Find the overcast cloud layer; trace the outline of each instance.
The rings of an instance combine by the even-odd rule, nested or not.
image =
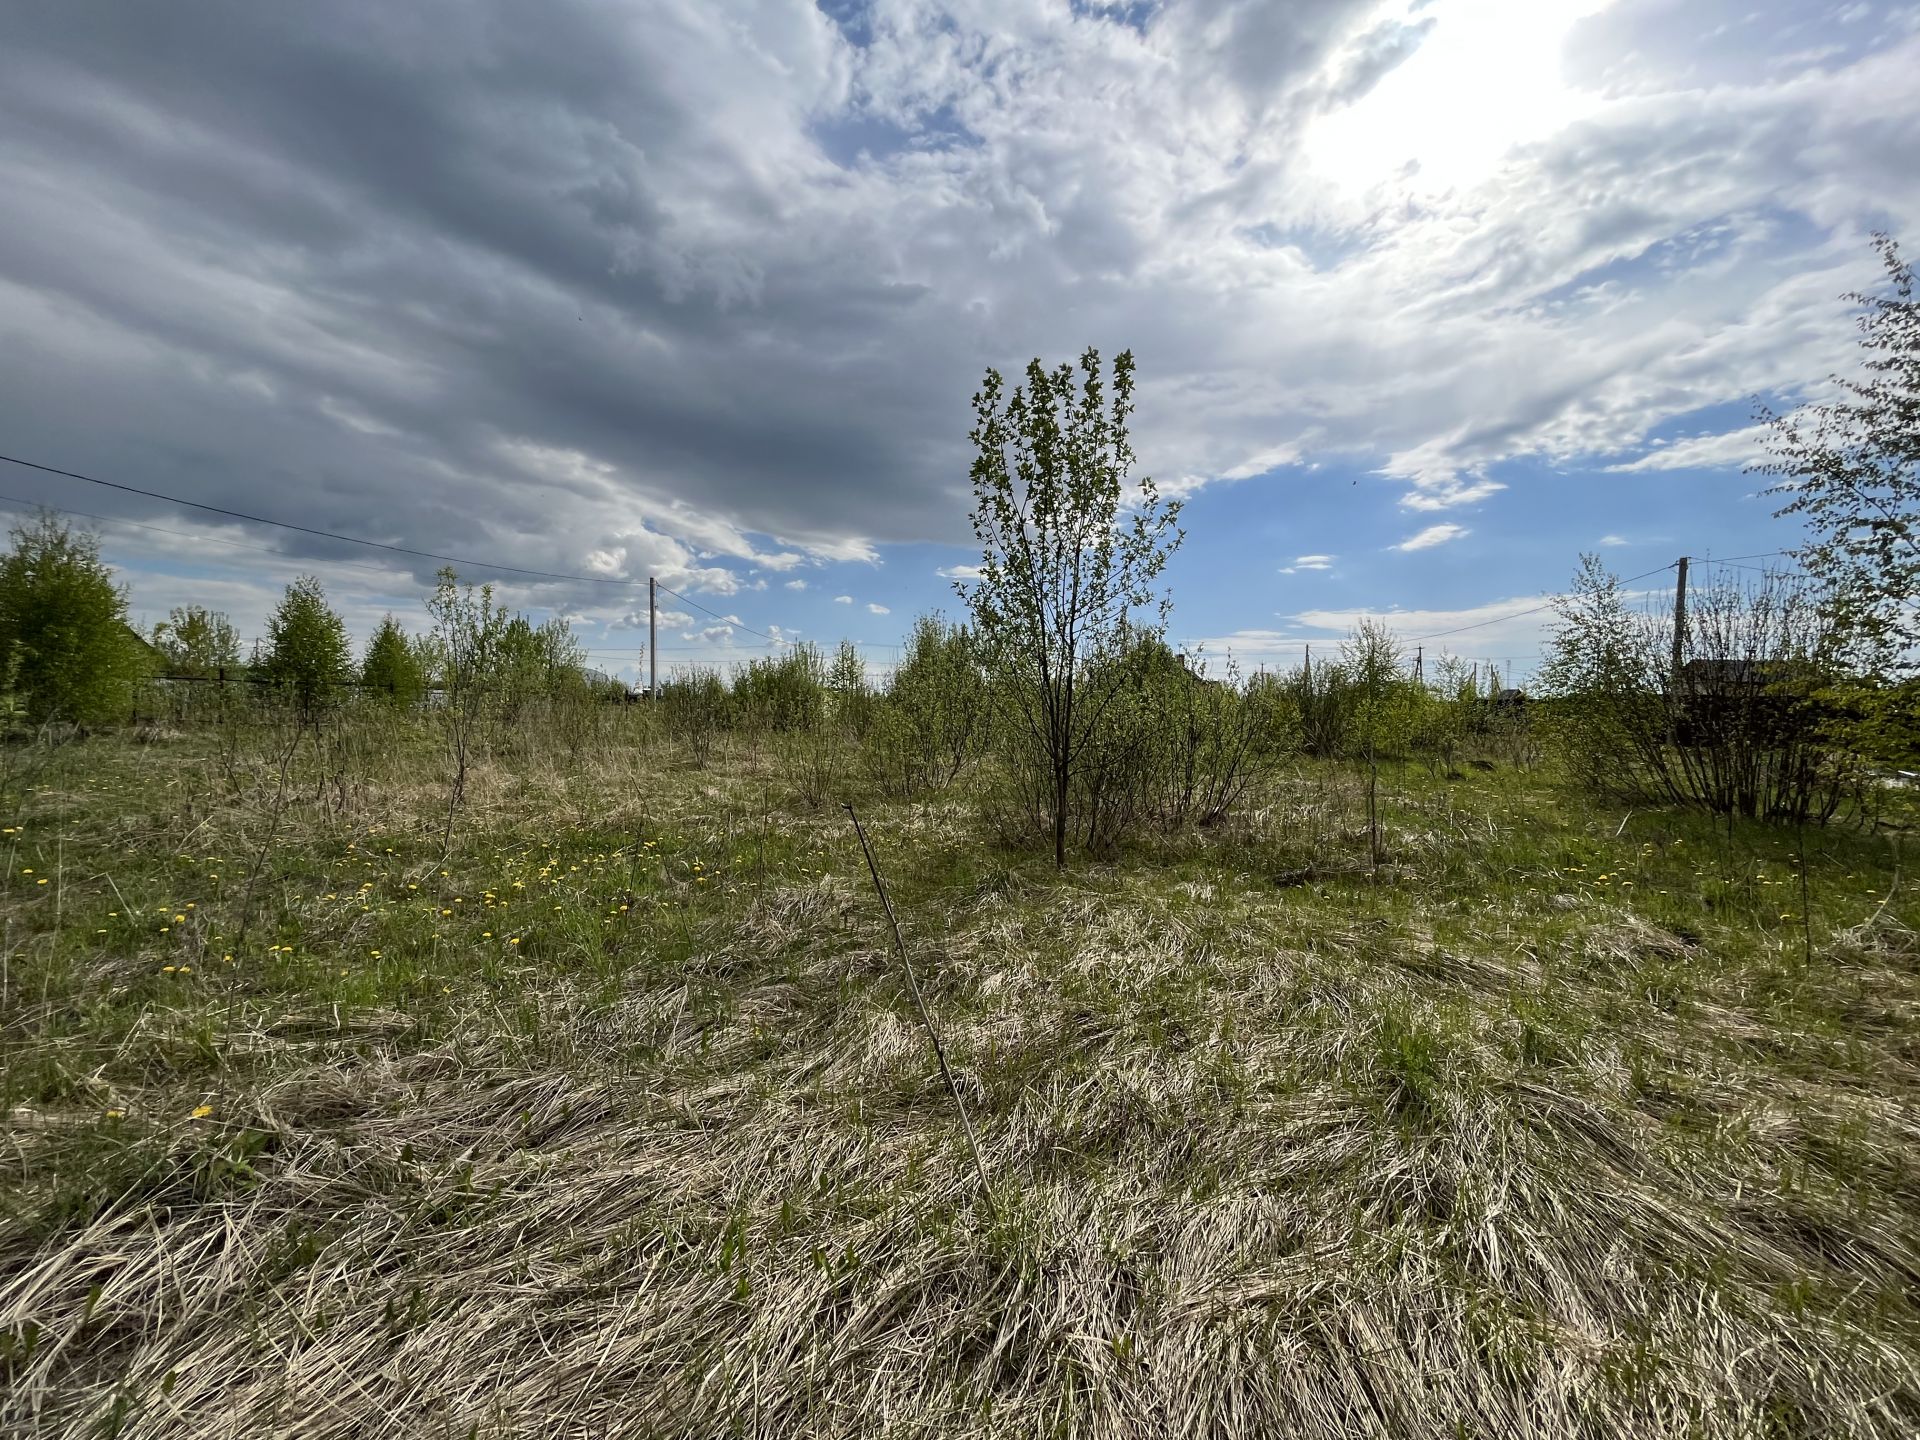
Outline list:
[[[906,543],[965,541],[966,400],[984,368],[1131,346],[1144,379],[1136,436],[1145,469],[1185,492],[1256,485],[1272,507],[1329,471],[1390,487],[1404,524],[1362,542],[1385,570],[1494,534],[1512,491],[1519,461],[1578,472],[1571,484],[1738,465],[1753,452],[1744,408],[1755,394],[1791,399],[1849,355],[1835,297],[1872,279],[1868,230],[1920,233],[1920,10],[1910,4],[1657,0],[1170,0],[1166,4],[1047,0],[541,0],[333,0],[317,6],[178,0],[164,5],[7,5],[0,19],[0,450],[194,498],[422,548],[634,580],[653,573],[731,615],[754,584],[826,612],[845,579],[792,585],[816,567],[887,561]],[[10,495],[205,530],[206,518],[6,473]],[[1318,584],[1357,547],[1351,535],[1301,534],[1264,574]],[[579,586],[523,589],[526,598],[617,623],[633,606]],[[367,554],[269,531],[220,531],[319,565]],[[188,557],[153,536],[148,578],[186,575]],[[1265,632],[1266,605],[1216,626]],[[914,573],[927,603],[946,587],[927,562]],[[887,613],[856,588],[846,614]],[[1526,591],[1489,582],[1481,602]]]

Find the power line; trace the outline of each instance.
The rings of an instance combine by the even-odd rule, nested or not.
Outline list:
[[[0,502],[8,502],[25,508],[19,513],[40,509],[110,525],[124,525],[201,543],[221,544],[287,559],[291,558],[284,551],[240,541],[185,532],[119,517],[101,515],[31,501],[0,493]],[[393,575],[393,570],[329,558],[326,564],[389,577]]]
[[[657,589],[690,605],[717,620],[765,639],[777,646],[792,643],[780,637],[745,626],[735,617],[719,613],[671,589],[663,584],[658,584]]]
[[[1409,637],[1402,643],[1412,643],[1462,633],[1538,613],[1552,608],[1565,596],[1556,596],[1538,606],[1447,630]],[[1674,564],[1670,563],[1616,583],[1627,585],[1674,568]]]
[[[0,461],[30,469],[235,519],[447,564],[537,578],[636,589],[644,582],[522,567],[458,557],[382,542],[238,511],[99,478],[0,453]],[[127,524],[186,539],[207,540],[270,554],[283,553],[237,541],[219,540],[132,521],[48,506],[44,508],[109,523]],[[723,622],[760,637],[777,646],[791,642],[740,623],[737,618],[723,615],[661,584],[657,588]],[[388,573],[342,561],[330,562],[376,573]],[[16,499],[15,504],[31,503]]]
[[[641,582],[606,577],[547,571],[451,556],[368,539],[238,511],[73,472],[0,453],[0,461],[46,473],[199,510],[250,523],[261,524],[309,535],[454,565],[545,579],[636,588]]]

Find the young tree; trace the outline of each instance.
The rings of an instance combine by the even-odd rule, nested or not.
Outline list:
[[[328,606],[321,582],[313,576],[300,576],[288,586],[281,603],[269,620],[266,646],[260,669],[268,682],[288,695],[305,718],[313,718],[351,678],[352,668],[345,622]]]
[[[134,690],[147,673],[149,658],[145,645],[128,624],[126,594],[114,584],[111,571],[100,559],[97,537],[74,530],[50,514],[41,514],[33,524],[12,529],[13,548],[0,560],[0,665],[10,669],[15,696],[26,718],[36,723],[55,718],[92,724],[122,716],[129,708]]]
[[[153,626],[152,644],[171,674],[203,678],[218,676],[224,671],[238,670],[240,663],[240,645],[237,630],[226,615],[198,605],[173,608],[168,619]]]
[[[1920,309],[1912,266],[1901,259],[1895,240],[1882,233],[1874,241],[1887,275],[1884,294],[1852,294],[1844,298],[1864,308],[1856,319],[1865,356],[1863,378],[1832,377],[1843,397],[1781,415],[1761,407],[1773,461],[1757,468],[1780,479],[1768,493],[1791,496],[1778,515],[1803,515],[1814,535],[1797,556],[1823,586],[1844,625],[1859,638],[1871,664],[1882,676],[1916,669],[1915,648],[1920,639],[1920,469]]]
[[[486,717],[487,689],[498,673],[504,641],[511,617],[505,607],[494,602],[492,585],[462,587],[453,568],[444,566],[437,574],[437,588],[426,604],[434,623],[430,644],[441,684],[444,703],[438,712],[446,725],[453,770],[444,843],[450,846],[454,818],[461,800],[474,749]]]
[[[1161,596],[1155,620],[1143,626],[1132,613],[1155,602],[1152,587],[1183,535],[1176,527],[1179,503],[1162,501],[1150,477],[1128,484],[1134,460],[1126,423],[1133,408],[1134,358],[1124,351],[1114,361],[1109,402],[1098,352],[1090,348],[1081,356],[1079,382],[1069,364],[1048,372],[1037,358],[1027,366],[1026,385],[1007,392],[1002,376],[991,368],[974,400],[973,526],[984,552],[978,581],[956,587],[969,604],[1013,715],[1043,753],[1050,780],[1055,859],[1064,868],[1073,775],[1099,725],[1106,696],[1082,697],[1080,685],[1089,664],[1134,638],[1163,629],[1169,602]]]
[[[835,718],[840,727],[856,740],[863,740],[871,727],[874,710],[874,692],[867,678],[865,664],[856,645],[851,640],[842,640],[829,667],[826,684],[832,698]]]
[[[427,666],[422,647],[407,636],[393,615],[387,614],[368,643],[361,669],[361,680],[370,692],[395,704],[412,704],[421,698],[427,686]]]

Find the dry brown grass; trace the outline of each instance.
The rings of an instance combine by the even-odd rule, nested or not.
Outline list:
[[[617,833],[641,817],[748,855],[774,826],[788,855],[681,921],[674,946],[637,942],[613,970],[477,989],[424,1040],[406,1006],[261,1005],[215,1034],[222,1104],[209,1122],[153,1121],[118,1141],[138,1156],[125,1195],[60,1221],[26,1202],[0,1232],[1,1428],[23,1434],[378,1436],[1907,1436],[1920,1427],[1920,1057],[1915,942],[1898,901],[1868,926],[1825,930],[1812,968],[1799,965],[1797,936],[1714,927],[1691,939],[1613,896],[1534,876],[1475,890],[1484,851],[1446,862],[1436,835],[1510,836],[1515,821],[1458,818],[1453,791],[1393,835],[1397,878],[1276,886],[1290,813],[1276,797],[1266,833],[1209,838],[1187,853],[1053,877],[1044,864],[980,852],[954,806],[883,813],[876,839],[896,870],[914,955],[979,1127],[995,1207],[980,1202],[960,1128],[900,984],[854,853],[825,814],[766,811],[753,775],[658,775],[627,764],[596,794],[565,773],[485,776],[471,791],[478,833],[575,822]],[[11,1126],[9,1182],[29,1198],[102,1145],[97,1103],[46,1100]],[[155,1045],[146,1075],[170,1115],[209,1081],[168,1074],[178,1041]],[[154,1010],[125,1042],[191,1018]],[[1306,799],[1329,827],[1325,784]]]

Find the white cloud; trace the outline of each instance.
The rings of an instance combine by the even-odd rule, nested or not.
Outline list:
[[[808,582],[803,579],[795,579],[784,582],[784,588],[793,591],[805,591],[808,587]]]
[[[1281,568],[1279,573],[1290,574],[1301,572],[1326,571],[1331,569],[1335,556],[1327,554],[1311,554],[1297,557],[1291,565]]]
[[[953,408],[988,363],[1061,352],[1069,335],[1124,335],[1141,354],[1140,463],[1174,490],[1342,457],[1400,480],[1409,511],[1446,512],[1497,496],[1501,461],[1601,456],[1625,472],[1740,463],[1731,436],[1646,448],[1646,436],[1707,407],[1797,388],[1853,359],[1834,297],[1875,280],[1863,229],[1919,230],[1920,42],[1908,18],[1819,27],[1819,53],[1742,19],[1750,0],[1685,4],[1453,0],[1170,4],[1136,27],[1086,5],[876,3],[856,45],[817,6],[769,3],[735,26],[682,3],[662,25],[632,26],[618,7],[583,7],[564,24],[474,0],[430,44],[540,61],[484,86],[465,67],[415,63],[413,35],[326,30],[328,74],[370,96],[360,115],[321,112],[328,85],[245,86],[222,101],[220,123],[143,59],[134,36],[24,24],[0,58],[4,118],[0,162],[20,222],[0,232],[0,331],[31,337],[19,384],[0,397],[0,429],[97,436],[102,453],[195,454],[203,499],[236,499],[276,475],[295,519],[376,513],[394,540],[726,595],[742,584],[732,567],[880,560],[877,540],[950,539],[965,515],[952,483],[965,466]],[[266,75],[297,67],[299,35],[267,6],[219,22]],[[419,205],[413,153],[460,157],[474,205]],[[310,195],[325,231],[289,248],[260,195]],[[411,116],[443,149],[351,133],[356,119]],[[500,143],[499,93],[544,119]],[[325,150],[286,141],[324,124],[348,127]],[[117,396],[104,422],[84,397]],[[535,177],[566,177],[556,201]],[[503,246],[497,215],[520,216]]]
[[[1618,547],[1625,546],[1631,543],[1627,538],[1617,534],[1610,533],[1600,538],[1597,544],[1602,547]]]
[[[1444,480],[1416,480],[1415,486],[1402,497],[1400,504],[1405,508],[1420,511],[1437,511],[1479,502],[1507,488],[1504,484],[1482,477],[1466,482],[1450,476]]]
[[[834,603],[839,604],[852,604],[854,599],[849,595],[839,595],[834,597]]]
[[[1470,533],[1465,527],[1450,523],[1441,523],[1426,528],[1402,542],[1389,548],[1404,552],[1418,551],[1447,543]]]
[[[942,578],[959,581],[976,581],[982,578],[983,569],[980,565],[966,564],[957,564],[938,568],[935,573]]]
[[[890,613],[890,608],[881,604],[869,602],[866,608],[871,614],[878,615],[886,615]]]
[[[1755,425],[1724,433],[1694,436],[1656,446],[1636,460],[1606,466],[1609,472],[1627,473],[1689,469],[1737,469],[1764,461],[1766,457],[1763,441],[1768,432],[1765,426]]]

